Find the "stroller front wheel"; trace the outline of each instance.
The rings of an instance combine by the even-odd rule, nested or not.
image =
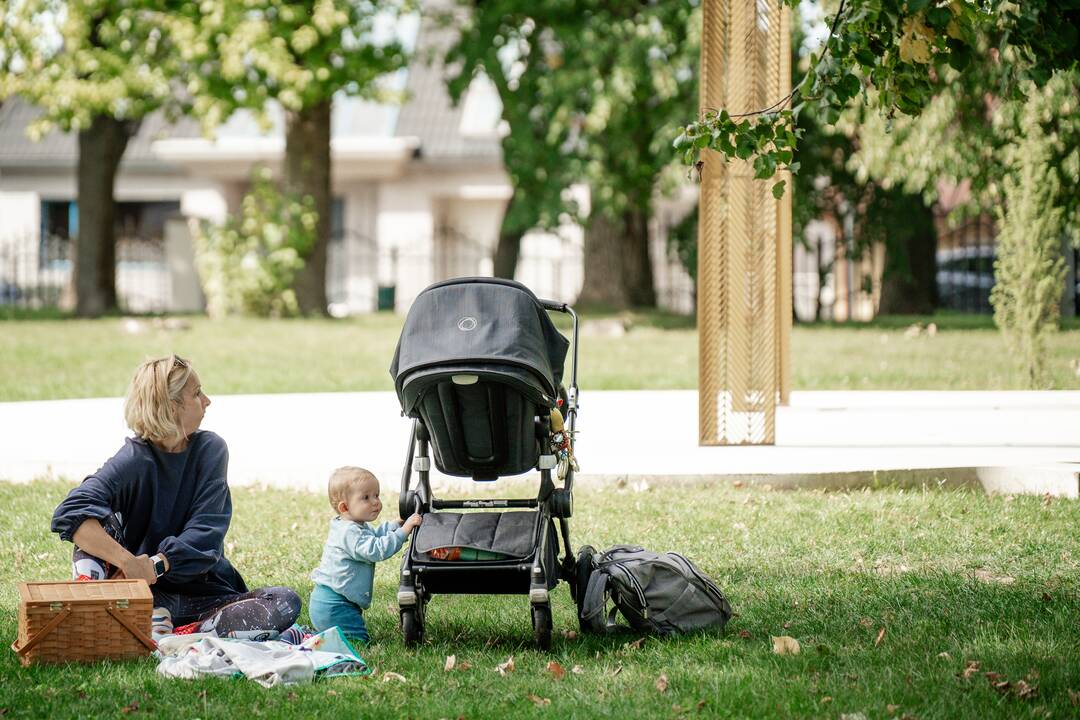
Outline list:
[[[534,605],[532,608],[532,619],[534,634],[534,640],[538,648],[542,650],[549,650],[551,646],[553,622],[550,606],[546,605]]]
[[[423,628],[423,624],[418,611],[414,608],[409,608],[400,610],[401,627],[404,643],[407,647],[414,647],[422,643],[424,633]]]

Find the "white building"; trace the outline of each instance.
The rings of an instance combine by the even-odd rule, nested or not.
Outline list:
[[[328,266],[328,294],[334,314],[362,313],[392,306],[402,312],[425,285],[451,276],[491,274],[491,258],[511,188],[501,158],[499,127],[501,108],[495,89],[483,79],[474,81],[462,103],[453,107],[445,90],[442,67],[415,60],[399,78],[408,98],[401,106],[381,105],[346,97],[335,99],[331,135],[333,206],[333,233]],[[191,119],[169,126],[159,115],[146,119],[128,146],[117,177],[115,192],[121,225],[116,283],[124,306],[131,311],[201,310],[203,303],[194,269],[188,221],[199,218],[218,222],[239,207],[255,165],[280,166],[285,151],[280,112],[271,132],[262,135],[249,115],[239,115],[220,128],[213,140],[203,139]],[[36,282],[44,303],[70,280],[70,262],[51,251],[77,233],[76,137],[53,132],[37,144],[26,139],[25,127],[39,111],[13,99],[0,107],[0,303],[4,287],[24,289]],[[557,233],[531,233],[524,238],[517,278],[543,296],[573,302],[582,286],[582,228],[569,224]],[[685,312],[692,311],[692,282],[666,257],[663,228],[654,223],[658,293],[668,307]],[[420,50],[444,45],[447,31],[423,25],[415,42]]]

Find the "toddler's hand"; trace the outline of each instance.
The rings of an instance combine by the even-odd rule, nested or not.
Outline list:
[[[414,513],[402,524],[402,528],[406,533],[410,533],[422,523],[422,517],[420,514]]]

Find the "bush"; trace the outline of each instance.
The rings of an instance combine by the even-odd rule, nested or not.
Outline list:
[[[298,315],[298,307],[292,284],[315,243],[317,216],[312,197],[297,198],[279,192],[268,168],[257,168],[253,174],[251,191],[243,198],[240,216],[230,216],[224,224],[202,223],[194,232],[196,264],[207,300],[208,314],[215,318],[238,314],[265,317],[280,317]]]

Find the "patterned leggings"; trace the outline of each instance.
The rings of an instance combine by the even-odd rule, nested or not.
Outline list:
[[[196,596],[167,591],[151,586],[155,607],[162,607],[168,610],[176,627],[195,622],[199,623],[198,632],[215,632],[222,637],[234,634],[249,639],[269,639],[291,626],[300,614],[301,600],[298,594],[290,588],[278,586],[260,588],[249,592],[210,596]],[[107,562],[87,553],[76,546],[73,553],[73,578],[96,580],[115,577],[120,570]],[[102,523],[107,532],[119,541],[124,531],[115,516]]]

